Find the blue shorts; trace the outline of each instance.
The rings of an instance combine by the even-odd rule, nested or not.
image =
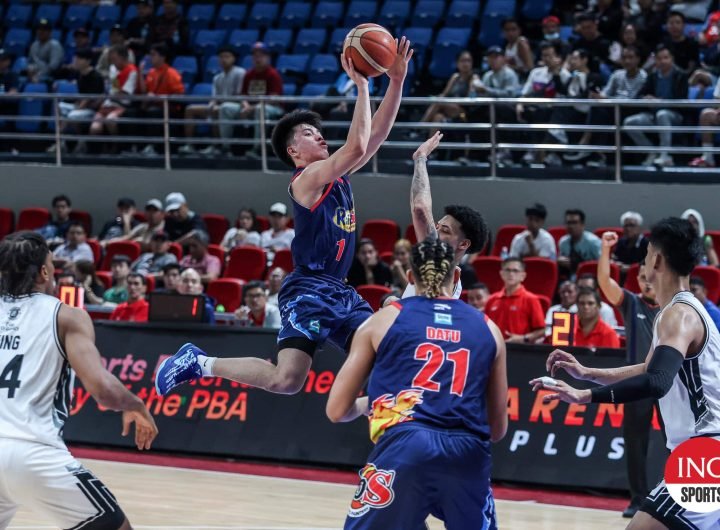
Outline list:
[[[494,501],[490,484],[491,461],[490,442],[466,431],[444,430],[411,422],[390,428],[380,439],[368,459],[368,463],[360,472],[360,484],[356,491],[344,526],[344,530],[422,530],[426,528],[425,521],[430,514],[444,522],[446,530],[493,530],[497,528]]]
[[[281,327],[278,337],[279,347],[296,347],[312,355],[315,347],[329,340],[344,350],[349,347],[348,341],[360,325],[374,313],[368,303],[358,295],[354,288],[335,278],[324,275],[312,275],[293,272],[283,282],[278,298],[281,315]],[[311,343],[312,352],[306,350]]]

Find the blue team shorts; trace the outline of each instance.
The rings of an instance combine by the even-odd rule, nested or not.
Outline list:
[[[278,298],[281,315],[281,327],[278,337],[279,348],[290,347],[301,349],[312,356],[316,347],[329,340],[344,350],[350,347],[348,343],[357,328],[374,313],[368,303],[352,287],[333,277],[300,273],[296,271],[290,274],[283,282]]]
[[[490,483],[491,463],[490,442],[466,431],[440,429],[412,422],[392,427],[381,437],[368,459],[368,464],[359,472],[360,483],[354,495],[344,528],[348,530],[426,530],[425,521],[430,514],[444,522],[446,530],[495,530],[497,526],[494,501]]]

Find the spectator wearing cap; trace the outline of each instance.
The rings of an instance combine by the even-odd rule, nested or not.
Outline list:
[[[252,66],[243,79],[241,95],[248,96],[267,96],[283,94],[283,80],[279,73],[271,64],[270,49],[262,42],[256,42],[252,48]],[[256,122],[254,129],[254,137],[256,141],[256,146],[246,154],[252,158],[260,157],[259,145],[260,131],[259,127],[260,119],[260,105],[246,100],[240,104],[233,102],[225,102],[220,105],[219,114],[220,122],[219,126],[220,138],[227,140],[233,137],[234,124],[227,122],[233,120],[254,118]],[[281,117],[285,110],[279,105],[265,103],[264,110],[266,120],[272,120]]]
[[[213,324],[215,323],[215,313],[214,309],[215,305],[214,300],[204,293],[204,287],[199,274],[195,269],[187,268],[180,273],[180,278],[177,287],[178,294],[186,295],[203,296],[205,303],[203,322]]]
[[[118,240],[128,240],[140,243],[142,251],[149,251],[151,240],[153,235],[159,232],[164,232],[165,225],[163,208],[162,203],[159,199],[149,199],[145,205],[145,212],[146,222],[140,223],[132,229],[128,235],[118,238]]]
[[[586,50],[592,59],[591,64],[591,70],[598,73],[600,64],[611,65],[610,55],[611,49],[611,41],[600,33],[598,26],[598,21],[595,14],[591,12],[585,12],[578,15],[575,20],[577,29],[581,37],[573,43],[572,50]],[[612,35],[617,35],[619,31],[614,34]]]
[[[379,259],[379,255],[375,246],[372,240],[366,238],[359,241],[356,253],[355,258],[348,274],[347,281],[349,285],[356,287],[363,285],[380,285],[388,287],[392,285],[393,276],[389,266]]]
[[[221,98],[240,95],[242,93],[243,81],[247,70],[236,65],[236,53],[231,47],[223,47],[217,52],[221,71],[214,76],[212,86],[212,98],[208,104],[193,104],[186,107],[184,114],[185,120],[214,119],[218,117],[218,113],[221,102],[216,99]],[[220,154],[220,150],[213,144],[200,151],[204,155],[212,156]],[[195,123],[185,123],[185,138],[191,138],[195,135]],[[179,154],[192,154],[196,152],[192,144],[185,144],[179,148]]]
[[[241,324],[247,327],[251,327],[271,329],[279,329],[281,325],[280,313],[278,307],[272,304],[268,303],[268,298],[264,283],[260,281],[251,281],[243,288],[243,305],[235,311],[235,317]]]
[[[54,197],[52,201],[53,217],[50,222],[37,230],[45,239],[49,246],[53,247],[65,241],[66,235],[72,222],[70,215],[72,211],[72,204],[69,197],[65,195],[59,195]]]
[[[59,41],[52,38],[52,24],[46,19],[41,19],[36,28],[36,39],[30,47],[28,55],[28,74],[33,82],[46,82],[52,80],[55,72],[60,68],[63,62],[65,54],[63,47]]]
[[[137,226],[139,222],[134,216],[136,209],[135,201],[131,198],[127,197],[121,197],[116,204],[116,217],[106,222],[103,227],[98,237],[102,245],[105,245],[112,240],[126,236],[130,234],[131,230]]]
[[[502,49],[498,46],[492,46],[486,51],[486,56],[489,69],[483,75],[480,83],[475,85],[475,89],[479,96],[502,97],[516,97],[521,89],[516,72],[507,65],[505,56]]]
[[[716,304],[708,298],[708,292],[704,280],[698,276],[692,276],[689,281],[690,289],[693,294],[702,304],[708,313],[718,330],[720,331],[720,310]]]
[[[544,205],[537,203],[525,209],[526,223],[527,229],[514,236],[510,248],[509,255],[513,257],[522,259],[528,257],[540,257],[555,260],[557,259],[556,244],[552,235],[543,228],[547,215],[547,211]]]
[[[620,341],[618,335],[611,327],[600,318],[600,313],[601,297],[597,290],[587,287],[581,287],[578,292],[577,301],[577,315],[573,345],[578,347],[599,348],[620,348]]]
[[[471,285],[467,292],[467,303],[473,307],[483,312],[490,297],[490,293],[488,287],[482,281]]]
[[[147,288],[147,282],[146,277],[141,274],[133,272],[127,276],[127,301],[118,304],[110,315],[109,320],[114,321],[141,322],[148,322],[149,303],[145,300],[145,296]]]
[[[287,213],[287,206],[282,203],[278,202],[271,205],[269,212],[269,219],[271,228],[261,233],[261,246],[265,249],[268,259],[268,264],[272,263],[275,254],[278,250],[289,249],[295,236],[295,230],[287,227],[289,220]]]
[[[154,44],[151,48],[149,55],[152,67],[148,73],[142,85],[142,91],[148,96],[166,96],[181,95],[185,92],[181,74],[174,68],[168,64],[169,48],[164,44]],[[148,124],[142,127],[142,133],[157,137],[163,135],[163,126],[162,122],[164,111],[162,102],[159,98],[151,101],[146,100],[141,103],[141,115],[148,120]],[[169,102],[170,118],[179,118],[182,111],[182,104]],[[144,156],[156,156],[156,152],[152,143],[148,143],[142,151]]]
[[[110,60],[110,51],[113,46],[125,46],[125,32],[122,26],[116,23],[109,31],[109,41],[108,45],[104,47],[98,60],[96,65],[96,69],[105,79],[109,79],[110,71],[112,64]],[[136,56],[132,49],[128,49],[128,61],[132,64],[136,64]]]
[[[151,33],[151,29],[155,26],[155,20],[153,10],[154,8],[152,0],[141,0],[136,2],[137,10],[136,16],[130,20],[127,26],[127,37],[128,35],[127,45],[133,49],[138,56],[144,56],[149,46],[148,39]]]
[[[174,0],[164,0],[162,3],[162,13],[153,20],[147,40],[147,44],[151,45],[158,44],[163,44],[169,48],[174,56],[188,54],[195,52],[190,46],[190,31],[188,21],[183,17],[178,8],[178,2]]]
[[[111,264],[112,287],[105,291],[103,298],[105,302],[116,305],[128,300],[127,279],[130,272],[131,259],[126,255],[118,254],[112,257]]]
[[[165,231],[168,233],[170,240],[183,244],[190,236],[193,231],[203,231],[207,234],[207,228],[201,217],[189,209],[185,196],[179,192],[172,192],[167,195],[165,199]]]
[[[618,241],[613,252],[613,259],[620,266],[623,273],[627,272],[631,265],[642,262],[647,252],[648,240],[643,233],[643,216],[637,212],[631,211],[627,211],[621,215],[620,221],[623,228],[623,235]]]
[[[72,63],[74,56],[74,52],[78,50],[90,50],[92,54],[91,59],[91,63],[94,63],[98,56],[93,51],[90,33],[86,27],[78,27],[73,32],[73,45],[71,49],[66,51],[65,63]]]
[[[699,45],[695,38],[690,38],[685,35],[686,20],[684,14],[679,11],[670,11],[666,20],[666,34],[663,39],[663,43],[672,53],[675,65],[687,73],[693,72],[698,66],[700,62]]]
[[[601,247],[601,243],[599,238],[591,232],[585,230],[585,213],[579,209],[568,209],[565,213],[565,223],[568,233],[561,238],[558,245],[559,250],[558,265],[567,272],[574,273],[578,266],[581,262],[595,260],[599,259]]]
[[[193,268],[200,274],[202,283],[206,285],[213,280],[217,279],[220,275],[222,268],[221,260],[216,256],[212,255],[208,252],[209,238],[205,231],[194,231],[186,241],[188,249],[188,253],[181,259],[180,264],[183,268]]]
[[[504,53],[508,66],[514,70],[522,79],[532,69],[535,62],[531,46],[527,38],[522,35],[522,30],[518,21],[513,18],[506,18],[502,24],[502,31],[505,42]]]
[[[95,96],[81,99],[74,99],[68,102],[62,100],[58,104],[58,110],[63,119],[61,123],[61,134],[70,129],[75,129],[75,133],[79,134],[81,129],[86,130],[102,103],[105,90],[105,83],[103,78],[92,65],[93,54],[89,48],[75,50],[73,62],[71,68],[78,74],[77,85],[79,94]],[[87,152],[86,141],[78,141],[72,154],[83,154]],[[48,152],[54,153],[58,145],[55,143],[48,148]],[[67,149],[65,140],[61,140],[61,148],[64,153]]]
[[[152,233],[150,241],[150,251],[142,254],[138,258],[131,266],[131,271],[146,275],[151,275],[157,279],[162,275],[163,269],[167,264],[177,263],[177,259],[175,255],[169,252],[169,239],[167,234],[162,231]]]
[[[87,235],[84,227],[81,222],[74,221],[69,224],[66,235],[66,242],[53,251],[53,261],[56,267],[60,268],[69,262],[75,262],[83,260],[94,262],[94,255],[92,249],[87,243]]]
[[[236,223],[237,227],[231,227],[225,234],[222,240],[221,245],[226,252],[230,252],[234,248],[238,246],[254,246],[261,247],[261,238],[258,225],[256,212],[251,208],[242,208],[239,212]]]

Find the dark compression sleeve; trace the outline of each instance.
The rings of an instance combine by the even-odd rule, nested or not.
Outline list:
[[[676,349],[666,345],[659,345],[655,350],[645,373],[627,379],[613,384],[594,388],[591,391],[591,403],[622,403],[651,398],[658,399],[662,397],[670,390],[674,378],[682,366],[685,357]]]

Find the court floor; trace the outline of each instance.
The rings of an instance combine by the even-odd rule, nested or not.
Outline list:
[[[333,530],[341,528],[355,487],[350,485],[212,471],[83,459],[83,463],[110,487],[136,530]],[[617,511],[540,504],[530,501],[510,501],[498,500],[497,507],[500,528],[512,530],[539,529],[555,530],[576,529],[591,530],[624,528],[627,521],[622,519]],[[54,528],[30,511],[21,507],[9,528],[13,530],[47,530]],[[430,529],[437,530],[444,528],[440,521],[430,520]]]

